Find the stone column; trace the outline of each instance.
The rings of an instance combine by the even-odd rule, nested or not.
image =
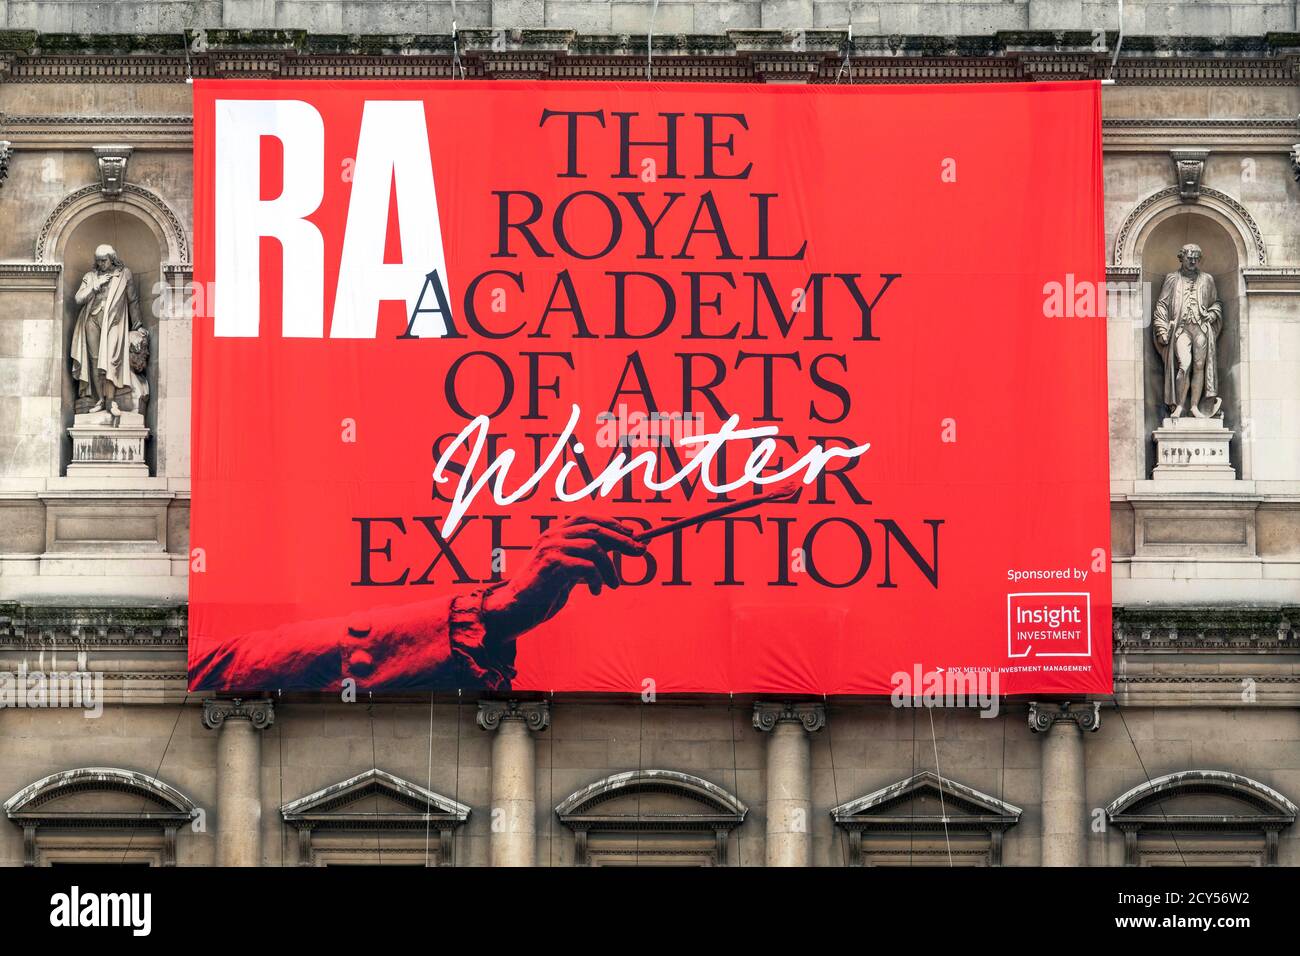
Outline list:
[[[535,749],[532,734],[546,729],[549,724],[549,706],[546,702],[480,701],[476,720],[483,729],[495,732],[492,749],[489,860],[491,866],[530,867],[535,865],[536,824],[536,806]]]
[[[210,699],[203,702],[202,720],[205,728],[218,730],[216,832],[218,866],[259,866],[261,862],[261,731],[269,727],[275,719],[271,700]]]
[[[753,724],[758,730],[770,734],[767,749],[766,866],[809,866],[811,858],[811,827],[812,819],[810,734],[825,726],[825,710],[822,704],[801,704],[756,702],[754,707]]]
[[[1093,703],[1075,711],[1068,702],[1059,705],[1030,703],[1029,724],[1033,732],[1044,735],[1041,763],[1041,866],[1086,866],[1086,845],[1087,823],[1083,731],[1095,732],[1099,727],[1099,703]]]

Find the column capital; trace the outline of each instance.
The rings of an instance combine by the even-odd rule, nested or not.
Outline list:
[[[753,725],[758,731],[767,732],[773,731],[780,722],[799,722],[809,733],[819,731],[825,725],[826,719],[825,706],[819,703],[765,702],[754,703]]]
[[[476,721],[483,730],[496,730],[502,721],[517,720],[524,721],[530,730],[540,732],[548,728],[550,720],[549,704],[545,701],[529,702],[492,700],[479,702]]]
[[[240,719],[249,721],[255,730],[264,730],[270,727],[274,719],[274,705],[271,699],[260,699],[248,700],[236,698],[226,699],[210,699],[203,700],[202,719],[203,724],[207,729],[215,730],[222,726],[226,720]]]
[[[1079,705],[1080,709],[1071,709],[1075,706],[1070,701],[1059,704],[1031,702],[1029,706],[1028,721],[1030,729],[1035,733],[1046,733],[1058,721],[1068,721],[1073,723],[1082,731],[1096,732],[1100,725],[1100,702],[1085,702]]]

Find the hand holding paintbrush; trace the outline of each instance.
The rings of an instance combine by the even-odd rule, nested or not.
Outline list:
[[[633,537],[638,541],[643,543],[666,534],[705,523],[737,512],[747,510],[765,503],[792,499],[798,495],[802,483],[795,477],[775,486],[770,490],[746,500],[726,504],[709,510],[692,517],[679,519],[636,533]]]

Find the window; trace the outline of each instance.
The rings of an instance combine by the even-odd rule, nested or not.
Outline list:
[[[282,819],[298,833],[298,864],[305,866],[385,865],[421,866],[454,864],[453,833],[469,818],[470,807],[381,770],[373,769],[321,789],[280,807]]]
[[[7,817],[24,832],[25,865],[106,864],[160,866],[175,866],[177,832],[192,821],[196,807],[188,797],[155,777],[129,770],[91,767],[52,774],[22,789],[3,804]]]
[[[570,795],[556,807],[557,816],[574,834],[574,865],[605,866],[725,866],[730,833],[743,822],[748,808],[732,794],[699,777],[668,770],[629,771],[606,777]]]
[[[833,822],[847,835],[846,862],[850,866],[1001,866],[1003,833],[1018,822],[1022,809],[926,770],[832,809]]]
[[[1110,824],[1124,834],[1126,866],[1276,866],[1280,831],[1296,822],[1297,807],[1282,794],[1250,778],[1228,772],[1195,770],[1168,774],[1143,783],[1124,793],[1106,808]]]

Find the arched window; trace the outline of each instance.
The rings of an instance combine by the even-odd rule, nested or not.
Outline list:
[[[834,808],[831,812],[835,824],[849,835],[848,866],[1001,866],[1003,833],[1018,822],[1022,809],[933,772],[924,771]]]
[[[704,866],[726,865],[729,833],[743,822],[748,808],[731,793],[699,777],[675,771],[651,769],[625,772],[606,777],[570,795],[555,808],[559,819],[575,834],[574,861],[577,865]]]
[[[100,863],[175,866],[177,831],[194,819],[195,806],[189,798],[161,780],[143,773],[113,768],[91,767],[65,771],[42,778],[19,791],[3,804],[8,819],[23,830],[26,866]]]
[[[1214,771],[1184,771],[1165,775],[1131,788],[1106,807],[1109,823],[1125,834],[1125,866],[1164,865],[1218,866],[1227,865],[1277,865],[1279,831],[1295,822],[1298,807],[1280,793],[1256,781],[1234,773]]]
[[[298,833],[298,864],[305,866],[352,865],[453,865],[453,835],[470,816],[470,807],[384,771],[373,768],[285,804],[279,809],[285,822]]]

